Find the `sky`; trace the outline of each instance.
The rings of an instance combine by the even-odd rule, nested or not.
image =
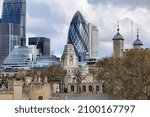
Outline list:
[[[117,22],[120,21],[120,32],[123,36],[125,40],[125,49],[132,48],[133,41],[136,40],[137,30],[138,27],[139,31],[140,39],[143,43],[145,48],[150,48],[150,41],[149,36],[150,28],[150,0],[27,0],[27,12],[26,16],[27,24],[27,32],[26,37],[36,36],[47,37],[51,39],[51,49],[56,55],[60,56],[63,52],[64,47],[67,42],[68,31],[70,23],[75,12],[79,10],[83,16],[87,23],[91,23],[98,26],[99,34],[99,57],[102,58],[107,56],[111,56],[113,51],[112,38],[117,32]],[[0,10],[2,7],[2,0],[0,0]],[[1,16],[1,10],[0,11]]]

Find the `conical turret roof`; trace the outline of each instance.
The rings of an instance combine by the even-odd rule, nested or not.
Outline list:
[[[139,39],[139,33],[138,35],[139,31],[137,28],[137,38],[134,42],[133,44],[134,46],[137,45],[143,45],[142,41]]]

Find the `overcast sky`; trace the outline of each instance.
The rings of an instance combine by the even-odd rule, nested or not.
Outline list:
[[[118,19],[120,23],[120,32],[123,36],[125,40],[125,48],[132,48],[133,41],[136,39],[136,31],[138,27],[140,32],[139,31],[140,38],[143,43],[145,48],[150,48],[150,27],[150,0],[27,0],[27,37],[34,36],[42,36],[51,38],[51,49],[56,54],[60,56],[63,52],[64,46],[67,42],[68,30],[70,23],[74,14],[78,9],[82,14],[87,22],[97,25],[99,30],[99,42],[100,58],[107,56],[111,56],[112,52],[112,38],[116,33],[117,23]],[[131,25],[131,21],[133,21],[133,39],[132,36]],[[2,0],[0,0],[0,9],[2,9]]]

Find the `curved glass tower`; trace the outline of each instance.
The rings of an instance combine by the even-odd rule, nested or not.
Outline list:
[[[69,30],[68,35],[68,42],[66,43],[70,44],[69,43],[73,45],[74,45],[75,50],[77,55],[80,62],[83,62],[86,57],[86,53],[88,52],[88,32],[86,23],[83,17],[79,11],[77,11],[73,17],[72,21],[71,21]]]

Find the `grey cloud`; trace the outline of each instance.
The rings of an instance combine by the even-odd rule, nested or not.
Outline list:
[[[111,4],[115,6],[121,6],[119,7],[123,6],[127,6],[133,8],[140,7],[144,7],[150,9],[150,5],[148,4],[150,4],[150,0],[86,0],[91,4],[95,4],[93,5],[102,4]]]
[[[68,24],[66,17],[65,18],[63,12],[60,12],[56,7],[55,5],[55,7],[51,5],[51,6],[47,4],[43,3],[39,3],[32,1],[31,1],[29,5],[28,3],[27,10],[28,14],[35,19],[39,19],[43,20],[42,24],[39,24],[32,26],[27,27],[27,31],[31,33],[33,33],[39,35],[49,36],[54,37],[56,35],[58,35],[59,31],[56,29],[62,29],[64,25]]]

